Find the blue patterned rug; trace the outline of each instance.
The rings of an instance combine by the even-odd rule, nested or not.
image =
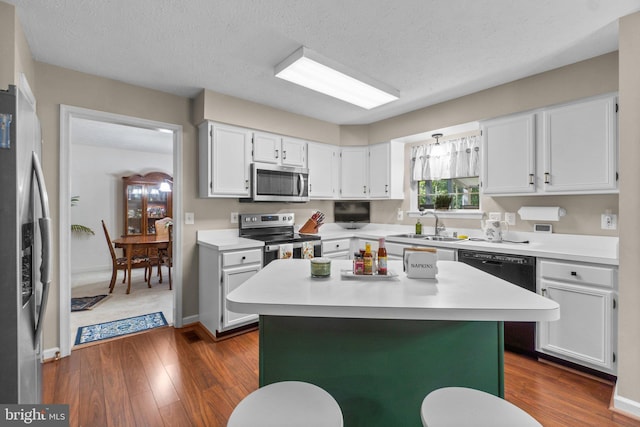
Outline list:
[[[139,332],[168,325],[168,324],[162,312],[156,312],[139,316],[123,319],[92,325],[79,327],[74,345],[84,344]]]

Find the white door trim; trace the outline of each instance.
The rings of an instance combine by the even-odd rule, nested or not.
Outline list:
[[[59,224],[59,319],[59,344],[61,356],[67,356],[71,353],[70,326],[71,271],[70,261],[71,223],[70,213],[71,183],[71,156],[72,120],[80,118],[155,130],[164,129],[173,131],[173,195],[174,241],[178,249],[174,253],[172,278],[174,293],[174,325],[181,328],[183,323],[182,314],[182,241],[182,147],[183,129],[181,125],[167,123],[60,104],[60,142],[59,207],[60,211]]]

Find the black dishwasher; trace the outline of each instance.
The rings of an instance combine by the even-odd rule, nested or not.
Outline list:
[[[536,268],[535,257],[497,253],[482,252],[467,250],[458,250],[458,261],[465,263],[504,280],[535,293],[536,289]],[[506,349],[517,352],[531,355],[535,355],[535,322],[504,322],[504,343]]]

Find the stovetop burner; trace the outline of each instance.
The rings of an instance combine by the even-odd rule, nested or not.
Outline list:
[[[316,235],[296,233],[294,228],[295,220],[295,215],[292,213],[284,213],[280,214],[239,214],[239,236],[262,241],[269,244],[288,243],[310,241],[321,240],[320,236]]]

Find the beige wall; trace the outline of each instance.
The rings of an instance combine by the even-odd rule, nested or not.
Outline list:
[[[619,372],[618,391],[619,395],[640,403],[640,265],[639,261],[640,249],[640,215],[640,194],[637,187],[640,182],[640,103],[640,35],[640,12],[621,19],[619,29],[620,75],[620,135],[620,239],[619,243],[620,261],[619,277],[620,295],[619,326]],[[640,407],[636,407],[636,414],[640,414]]]
[[[59,157],[60,145],[59,110],[61,104],[126,115],[175,124],[183,126],[183,141],[182,154],[185,161],[182,179],[184,208],[189,211],[193,211],[197,176],[196,159],[196,130],[190,121],[190,100],[172,95],[41,63],[35,63],[37,83],[38,114],[41,122],[44,143],[43,152],[43,164],[49,192],[53,224],[59,224]],[[184,253],[183,304],[186,315],[195,313],[193,306],[197,309],[197,267],[194,263],[196,226],[184,226],[184,240],[182,248]],[[44,333],[44,348],[58,347],[59,292],[58,281],[54,280],[51,291]],[[53,270],[52,278],[58,277],[59,258],[54,251]],[[59,230],[54,226],[54,242],[59,241]]]
[[[338,125],[289,112],[207,90],[203,90],[193,101],[193,123],[197,125],[205,120],[210,120],[269,132],[321,142],[340,145],[340,129]]]
[[[17,21],[15,11],[15,6],[0,2],[0,58],[3,58],[0,62],[0,89],[6,90],[9,84],[15,84],[14,70],[15,62],[15,43],[16,37],[15,24]]]
[[[618,91],[618,54],[615,52],[489,89],[369,125],[369,139],[372,143],[429,131],[454,125],[476,121],[529,110],[597,95]],[[585,234],[618,236],[618,231],[600,229],[600,215],[610,208],[613,213],[618,213],[618,195],[580,195],[574,196],[483,197],[480,204],[485,212],[516,212],[522,206],[532,205],[543,206],[561,206],[567,210],[567,216],[553,224],[554,232],[572,234]],[[410,204],[409,177],[405,172],[405,201],[375,201],[372,220],[379,222],[414,224],[416,219],[406,218],[402,221],[396,221],[396,209],[409,210]],[[479,228],[479,220],[467,220],[447,219],[443,221],[447,227],[463,228]],[[531,232],[534,221],[521,221],[517,215],[517,225],[509,229]],[[405,151],[405,165],[409,164],[409,146]]]

